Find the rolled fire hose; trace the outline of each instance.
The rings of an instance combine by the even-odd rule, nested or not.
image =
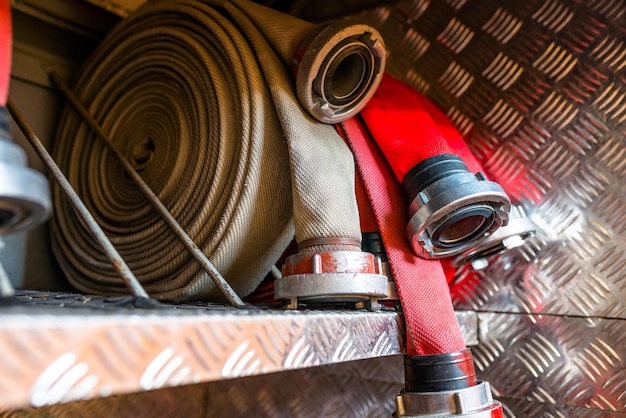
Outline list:
[[[292,58],[302,42],[317,51],[329,43],[327,30],[243,0],[225,1],[150,1],[118,25],[104,40],[85,65],[75,87],[76,94],[155,193],[240,296],[248,295],[259,283],[295,235],[302,252],[347,250],[360,253],[360,232],[353,184],[354,168],[351,153],[331,126],[320,124],[302,109],[293,90]],[[149,294],[162,299],[203,299],[220,297],[216,288],[126,177],[115,160],[71,108],[65,108],[53,151],[58,163]],[[337,122],[359,110],[356,98],[366,99],[370,91],[361,86],[376,87],[383,62],[376,33],[344,24],[340,28],[348,38],[333,37],[336,48],[329,47],[330,59],[317,61],[300,50],[298,73],[304,72],[316,93],[314,106]],[[58,191],[54,190],[54,204],[57,210],[52,224],[55,254],[70,282],[82,292],[113,294],[127,292]],[[346,61],[356,63],[360,77],[346,79]],[[314,68],[310,77],[302,68]]]

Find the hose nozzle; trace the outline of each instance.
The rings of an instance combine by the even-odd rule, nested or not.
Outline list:
[[[303,39],[295,55],[296,90],[298,99],[303,107],[320,122],[333,124],[341,122],[355,115],[366,105],[380,83],[384,70],[386,55],[384,43],[380,34],[372,27],[347,20],[339,20],[321,26]]]

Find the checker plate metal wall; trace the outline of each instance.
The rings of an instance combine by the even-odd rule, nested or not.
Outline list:
[[[412,85],[441,107],[464,135],[489,176],[500,182],[516,202],[521,203],[539,227],[539,233],[525,249],[514,251],[492,263],[487,270],[477,273],[465,268],[458,272],[453,289],[456,308],[537,315],[492,315],[482,343],[475,351],[479,368],[500,396],[527,401],[511,403],[524,416],[578,416],[581,407],[605,411],[626,411],[626,342],[624,331],[626,315],[626,31],[626,4],[621,0],[536,0],[523,2],[484,0],[411,0],[360,15],[381,30],[390,50],[388,71]],[[542,410],[540,404],[572,406]]]

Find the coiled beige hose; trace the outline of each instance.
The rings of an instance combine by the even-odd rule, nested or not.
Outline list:
[[[74,91],[114,142],[232,286],[242,297],[255,289],[295,234],[298,243],[327,236],[361,240],[354,190],[354,170],[352,154],[331,126],[317,123],[302,110],[295,96],[287,59],[313,25],[243,1],[230,2],[181,0],[149,2],[115,28],[83,67]],[[217,289],[127,177],[117,162],[69,106],[62,116],[53,155],[87,205],[150,295],[166,299],[202,299],[219,297]],[[106,259],[58,191],[54,190],[55,215],[52,223],[55,255],[71,283],[84,293],[128,293]]]

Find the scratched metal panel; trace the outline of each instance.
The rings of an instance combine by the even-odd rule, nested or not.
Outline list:
[[[398,314],[391,312],[321,311],[289,311],[239,310],[232,308],[209,308],[181,306],[177,309],[153,307],[131,309],[122,303],[95,310],[92,298],[83,296],[82,300],[61,299],[65,306],[54,300],[35,304],[20,303],[1,307],[0,336],[0,408],[5,409],[44,405],[102,396],[246,376],[336,363],[364,358],[399,354],[402,344]]]
[[[76,402],[69,404],[19,410],[0,414],[2,418],[20,418],[45,416],[50,418],[87,417],[136,417],[149,416],[153,418],[188,417],[272,418],[281,417],[309,417],[378,418],[388,416],[393,412],[395,395],[401,387],[398,383],[379,380],[354,379],[350,376],[333,374],[333,367],[313,368],[182,387]],[[368,369],[368,363],[348,363],[351,368],[359,367]],[[346,367],[342,363],[339,372]]]
[[[545,316],[516,316],[493,314],[488,321],[493,325],[476,351],[482,374],[503,397],[523,399],[530,405],[521,416],[579,416],[580,408],[626,411],[626,351],[626,181],[626,5],[623,0],[536,0],[512,2],[494,0],[412,0],[359,15],[380,29],[390,50],[388,70],[425,94],[445,111],[466,138],[489,176],[500,182],[514,200],[522,204],[540,230],[526,248],[516,250],[496,260],[485,271],[475,272],[466,267],[458,271],[452,289],[455,307],[490,312],[533,313]],[[570,405],[564,409],[552,408],[552,404]]]
[[[346,418],[377,417],[390,417],[395,409],[394,396],[402,389],[403,381],[402,357],[397,355],[310,368],[159,390],[22,410],[0,414],[2,418],[21,418],[38,416],[57,417],[101,417],[118,416],[129,417],[149,415],[154,418],[175,416],[214,417],[221,416],[270,418],[279,417],[341,417]],[[545,396],[545,392],[535,388],[536,394],[529,390],[525,399],[499,397],[505,404],[505,417],[592,418],[625,417],[625,413],[604,410],[600,408],[573,406],[535,401],[537,396]],[[487,314],[482,319],[485,325],[493,327],[493,335],[502,335],[500,327],[513,323],[519,324],[509,335],[513,334],[521,328],[527,330],[529,318],[521,314],[509,314],[499,315]],[[553,339],[555,326],[537,321],[530,321],[546,339]],[[556,328],[562,329],[574,326],[569,321],[586,321],[580,318],[553,318],[561,323]],[[527,348],[521,343],[514,343],[522,359]],[[568,369],[566,358],[562,356],[558,358],[563,368]],[[490,343],[494,345],[494,339],[500,339],[501,344],[510,343],[501,337],[489,338]],[[479,355],[484,363],[484,354]]]

